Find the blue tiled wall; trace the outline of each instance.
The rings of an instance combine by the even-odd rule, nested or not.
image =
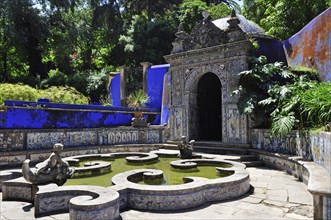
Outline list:
[[[11,101],[6,101],[4,105],[8,108],[4,111],[0,111],[0,129],[26,129],[69,128],[96,128],[100,127],[127,126],[131,125],[131,120],[133,116],[133,112],[131,109],[123,107],[113,107],[93,105],[70,105],[57,103],[37,102]],[[160,123],[160,111],[156,109],[144,109],[144,115],[148,120],[149,123],[155,125]]]

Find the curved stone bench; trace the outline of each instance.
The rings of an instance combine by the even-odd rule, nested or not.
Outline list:
[[[50,185],[40,186],[38,191],[35,196],[34,202],[35,210],[35,216],[37,217],[55,213],[70,212],[70,219],[115,219],[119,218],[119,196],[118,192],[106,188],[93,186],[63,186],[59,187],[54,184],[48,184]]]
[[[284,170],[288,173],[298,178],[302,181],[307,185],[307,189],[313,196],[314,215],[314,219],[326,219],[330,218],[331,212],[330,208],[330,204],[327,206],[327,200],[331,201],[331,180],[330,173],[323,167],[315,162],[303,160],[301,157],[291,156],[277,153],[273,153],[261,150],[250,149],[250,151],[258,155],[263,160],[266,165],[277,168],[277,169]]]

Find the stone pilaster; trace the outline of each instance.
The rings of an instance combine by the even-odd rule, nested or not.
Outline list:
[[[153,63],[146,62],[142,62],[141,64],[143,68],[143,90],[147,95],[148,87],[148,82],[147,84],[148,78],[148,69],[152,64]]]
[[[125,66],[121,66],[119,67],[118,67],[120,71],[120,92],[121,102],[121,106],[126,106],[127,93],[126,84],[126,75]]]

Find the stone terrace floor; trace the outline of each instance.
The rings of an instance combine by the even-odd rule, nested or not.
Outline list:
[[[279,171],[264,167],[259,167],[255,168],[247,168],[250,174],[252,191],[241,197],[234,200],[223,201],[215,203],[208,203],[193,209],[188,209],[176,212],[165,212],[159,213],[134,210],[129,210],[121,213],[122,220],[141,219],[159,219],[157,220],[169,219],[173,220],[180,219],[246,219],[313,219],[312,196],[306,189],[306,185],[292,176],[287,174],[283,171]],[[34,219],[34,207],[29,203],[23,202],[1,201],[0,220],[15,219]],[[48,219],[60,219],[69,219],[69,213],[65,214],[60,214],[37,218],[41,220]],[[2,193],[0,193],[0,200],[2,200]]]

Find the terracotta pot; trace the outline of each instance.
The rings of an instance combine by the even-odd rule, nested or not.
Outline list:
[[[141,118],[143,114],[144,113],[140,111],[136,111],[135,113],[134,111],[134,117],[137,118]]]

